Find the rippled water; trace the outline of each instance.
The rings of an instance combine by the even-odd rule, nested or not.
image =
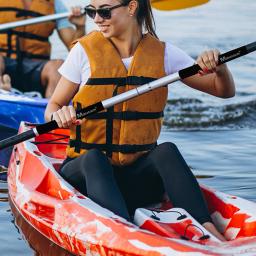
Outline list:
[[[215,98],[189,88],[178,82],[169,86],[169,101],[166,111],[164,132],[162,132],[160,141],[171,141],[177,144],[194,173],[200,177],[200,182],[222,191],[256,201],[256,162],[255,158],[256,146],[256,58],[256,52],[228,63],[233,74],[237,87],[237,93],[236,97],[226,100]],[[256,7],[256,2],[251,0],[211,0],[208,4],[196,8],[172,12],[163,12],[155,11],[157,30],[158,34],[161,39],[170,41],[182,48],[195,58],[201,51],[211,48],[218,48],[221,53],[255,41]],[[14,219],[10,211],[10,206],[7,200],[7,185],[0,182],[0,243],[1,255],[35,255],[31,246],[40,253],[36,255],[65,255],[66,253],[38,238],[39,243],[28,244],[23,238],[33,238],[36,234],[28,228],[23,229],[24,225],[17,218],[17,224],[24,230],[20,234],[13,223]],[[53,57],[66,57],[66,51],[54,35],[51,40],[54,42]],[[88,2],[82,0],[78,1],[73,0],[71,4]],[[90,31],[94,27],[90,21],[88,27]],[[37,249],[41,244],[45,250]],[[70,1],[66,1],[70,6]]]

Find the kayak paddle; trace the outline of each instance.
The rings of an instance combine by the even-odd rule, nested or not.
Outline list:
[[[175,73],[161,78],[128,91],[113,97],[91,105],[76,112],[76,118],[81,119],[98,112],[111,107],[117,104],[133,98],[157,88],[161,87],[174,82],[191,76],[197,74],[200,69],[200,65],[197,64],[181,70]],[[58,128],[58,123],[54,120],[43,124],[41,124],[32,129],[22,133],[5,139],[0,142],[0,150],[38,136],[38,135],[46,133]],[[219,58],[219,65],[220,65],[237,58],[252,52],[256,50],[256,41],[252,43],[235,49],[220,55]]]
[[[179,10],[180,9],[188,8],[204,4],[210,1],[208,0],[151,0],[151,4],[153,8],[163,11]]]
[[[69,12],[64,12],[66,13],[62,13],[49,15],[33,18],[27,19],[21,21],[11,22],[3,24],[0,25],[0,31],[1,31],[5,30],[19,27],[24,26],[41,23],[46,22],[53,20],[59,20],[57,19],[67,18],[67,17],[72,14]]]
[[[195,6],[203,4],[208,2],[210,0],[181,0],[183,1],[177,0],[151,0],[151,4],[153,8],[164,11],[175,10],[192,7]],[[71,15],[71,12],[65,12],[63,13],[55,14],[38,17],[34,18],[26,19],[21,21],[11,22],[3,24],[0,25],[0,31],[11,29],[19,27],[24,26],[41,23],[59,19],[66,18]]]

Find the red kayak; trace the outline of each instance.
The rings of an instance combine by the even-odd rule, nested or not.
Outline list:
[[[213,220],[216,226],[228,241],[220,242],[206,230],[184,210],[179,208],[173,208],[171,203],[166,197],[157,205],[150,206],[136,210],[133,222],[129,222],[97,204],[77,191],[60,176],[58,172],[60,166],[65,157],[65,149],[68,143],[69,131],[64,129],[57,129],[50,133],[39,136],[16,146],[13,151],[8,171],[8,182],[10,198],[15,207],[30,225],[54,243],[76,255],[172,255],[256,255],[256,203],[201,186]],[[34,127],[30,124],[22,123],[18,132],[23,132]]]

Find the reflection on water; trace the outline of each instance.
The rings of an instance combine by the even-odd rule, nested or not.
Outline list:
[[[5,182],[0,182],[0,202],[8,202],[7,194],[8,192],[8,188],[7,190]]]
[[[7,167],[0,165],[0,182],[6,182],[7,180]]]

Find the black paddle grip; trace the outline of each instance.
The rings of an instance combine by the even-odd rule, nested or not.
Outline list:
[[[1,141],[0,142],[0,150],[17,144],[19,143],[35,137],[38,135],[44,134],[58,128],[58,123],[54,120],[44,124],[37,125],[35,128],[14,136],[5,139]],[[99,102],[85,108],[81,110],[76,113],[77,117],[77,118],[81,119],[87,116],[98,112],[104,109],[104,107],[101,102]]]
[[[48,132],[54,129],[58,128],[57,122],[56,121],[52,121],[50,122],[36,126],[35,128],[13,136],[0,141],[0,150],[17,144],[24,141],[28,140],[35,137],[39,134],[43,134]]]
[[[33,129],[32,129],[22,133],[21,133],[5,139],[0,142],[0,150],[1,150],[8,147],[12,146],[19,143],[30,139],[36,136]]]
[[[49,122],[44,124],[37,125],[36,128],[37,132],[39,135],[42,134],[46,133],[58,128],[58,125],[56,121],[54,120],[53,120]]]
[[[81,119],[87,116],[91,115],[100,111],[104,109],[102,102],[98,102],[94,104],[93,104],[78,111],[77,110],[76,117],[79,119]],[[58,128],[58,125],[56,121],[54,120],[51,121],[47,123],[43,124],[41,124],[36,126],[37,133],[40,135],[51,131]]]
[[[91,115],[100,111],[104,109],[102,102],[98,102],[94,104],[93,104],[78,111],[77,110],[76,117],[79,119],[81,119],[87,116]],[[44,124],[41,124],[37,126],[36,127],[37,132],[39,135],[42,134],[46,133],[58,128],[58,125],[56,121],[54,120]]]
[[[232,60],[240,57],[256,50],[256,42],[254,42],[245,46],[240,47],[236,49],[232,50],[220,55],[218,65],[220,65]],[[179,71],[179,75],[181,79],[183,79],[194,75],[198,73],[201,69],[199,65],[197,64],[194,65],[189,67],[181,70]]]

